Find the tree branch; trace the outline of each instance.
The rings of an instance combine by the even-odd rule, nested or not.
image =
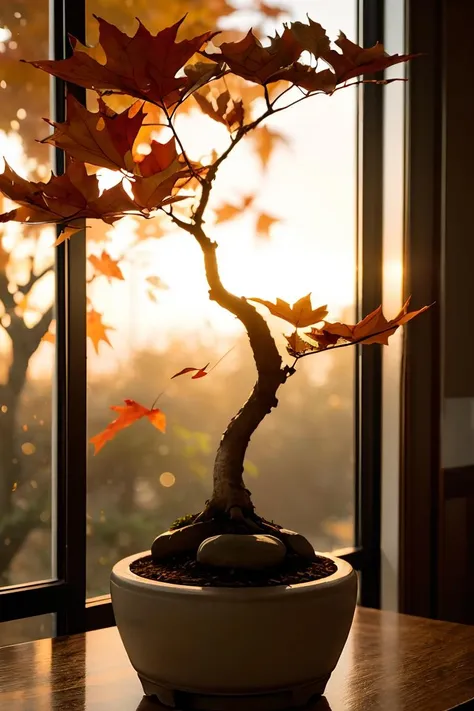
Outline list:
[[[47,267],[37,274],[33,274],[35,273],[31,269],[29,281],[24,285],[19,285],[18,289],[21,293],[25,295],[29,293],[36,282],[37,282],[47,274],[53,270],[54,266],[52,264]]]
[[[36,325],[29,329],[32,335],[32,339],[34,339],[35,346],[33,353],[37,348],[41,340],[47,332],[54,316],[54,309],[53,304],[45,311]]]

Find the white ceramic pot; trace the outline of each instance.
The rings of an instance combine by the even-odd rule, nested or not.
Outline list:
[[[143,552],[122,560],[114,566],[111,577],[111,593],[116,622],[127,653],[142,682],[145,694],[154,695],[165,705],[200,709],[273,710],[304,705],[312,696],[322,693],[346,642],[356,605],[357,577],[350,565],[343,560],[324,554],[337,565],[337,572],[323,579],[294,585],[254,588],[224,588],[175,585],[144,579],[129,571],[132,562],[150,553]]]

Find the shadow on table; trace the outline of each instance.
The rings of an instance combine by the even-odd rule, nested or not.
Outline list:
[[[135,711],[170,711],[169,707],[163,705],[154,697],[147,697],[145,695]],[[323,696],[310,702],[307,706],[302,707],[297,711],[331,711],[331,708],[326,698]],[[245,704],[243,704],[242,711],[245,711]],[[182,709],[176,709],[176,711],[185,711]]]

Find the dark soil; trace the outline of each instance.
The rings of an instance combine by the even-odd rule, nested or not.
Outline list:
[[[320,556],[314,561],[307,561],[296,555],[288,554],[282,564],[277,567],[263,570],[249,570],[214,567],[202,564],[196,561],[195,554],[182,554],[170,558],[165,561],[154,562],[151,556],[144,557],[131,564],[130,569],[133,573],[141,577],[166,583],[171,583],[180,585],[214,587],[264,587],[282,585],[291,585],[323,579],[336,572],[337,567],[330,559]]]

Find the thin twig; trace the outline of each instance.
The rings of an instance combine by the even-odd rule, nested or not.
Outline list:
[[[171,117],[169,113],[165,107],[164,110],[168,123],[168,127],[170,128],[181,151],[184,159],[192,175],[200,182],[202,182],[201,176],[195,171],[189,158],[188,157],[183,144],[176,130]]]
[[[268,88],[268,87],[265,83],[264,88],[264,95],[267,108],[267,110],[271,110],[272,108],[272,104],[270,100]]]
[[[216,362],[207,372],[209,373],[217,367],[222,361],[235,347],[235,345],[234,345],[216,361]]]
[[[153,410],[156,404],[161,397],[166,391],[166,389],[163,389],[155,399],[150,409],[151,410]]]

